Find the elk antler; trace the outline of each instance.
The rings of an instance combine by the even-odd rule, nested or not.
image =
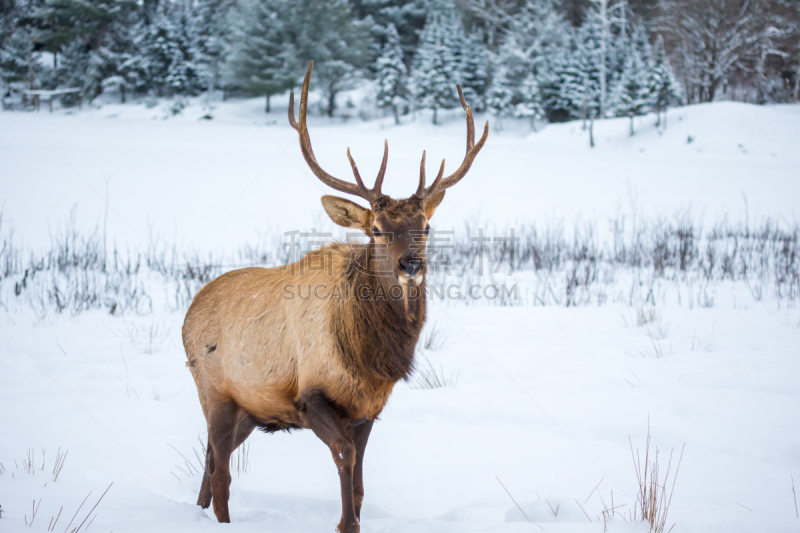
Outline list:
[[[455,185],[465,176],[478,152],[481,150],[487,139],[489,131],[489,123],[487,119],[482,136],[477,144],[475,144],[475,131],[471,107],[467,105],[460,85],[457,85],[458,94],[462,107],[466,112],[467,128],[467,139],[466,154],[464,160],[459,168],[451,175],[443,179],[442,178],[444,170],[444,159],[442,162],[438,175],[430,187],[425,188],[425,151],[423,153],[420,171],[420,179],[418,189],[416,195],[425,199],[429,198],[435,194]]]
[[[313,61],[311,61],[304,79],[301,93],[299,113],[299,122],[294,119],[294,92],[290,93],[288,116],[291,126],[298,132],[301,150],[305,160],[313,172],[322,182],[339,191],[361,197],[371,202],[382,196],[381,188],[385,173],[388,157],[388,141],[385,141],[383,160],[373,188],[369,190],[364,184],[359,173],[355,162],[351,156],[348,148],[347,153],[357,184],[347,182],[334,177],[321,168],[314,155],[306,123],[308,93],[311,73],[313,68]]]

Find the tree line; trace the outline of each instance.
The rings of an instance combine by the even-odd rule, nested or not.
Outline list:
[[[113,90],[125,98],[191,96],[211,91],[230,96],[257,95],[265,98],[265,110],[270,111],[270,97],[296,87],[310,59],[315,60],[315,84],[323,93],[322,110],[333,117],[339,94],[368,79],[375,81],[377,105],[399,120],[405,113],[428,109],[435,124],[441,111],[459,106],[454,84],[459,82],[472,106],[500,117],[512,116],[555,121],[637,115],[654,110],[660,114],[672,105],[730,98],[759,103],[797,101],[800,81],[800,1],[785,0],[0,0],[0,79],[7,88],[79,88],[88,99]]]

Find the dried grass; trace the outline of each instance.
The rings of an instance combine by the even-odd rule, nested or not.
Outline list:
[[[649,523],[651,533],[664,533],[673,493],[685,446],[681,450],[676,469],[672,472],[673,451],[670,451],[665,470],[663,470],[663,462],[657,445],[651,455],[651,437],[648,421],[648,430],[643,462],[638,450],[635,453],[629,436],[630,447],[638,484],[638,490],[634,509],[630,518],[636,521]],[[669,488],[670,475],[672,484]]]

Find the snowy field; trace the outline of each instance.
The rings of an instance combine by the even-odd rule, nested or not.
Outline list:
[[[658,446],[662,476],[673,449],[670,483],[683,448],[666,528],[676,532],[798,531],[800,524],[793,495],[793,474],[800,485],[800,316],[796,296],[775,294],[771,280],[762,293],[740,279],[706,283],[703,299],[684,276],[657,282],[656,306],[645,296],[613,297],[628,290],[632,274],[622,268],[608,284],[610,297],[571,307],[548,300],[507,307],[432,301],[425,336],[433,345],[419,352],[450,384],[440,388],[420,388],[417,381],[399,384],[374,430],[365,457],[364,532],[558,531],[649,531],[648,525],[631,523],[638,486],[630,449],[644,453],[649,423],[652,454]],[[55,530],[106,531],[184,532],[241,531],[332,531],[340,516],[339,481],[328,450],[311,432],[252,436],[239,455],[231,489],[231,525],[218,524],[212,513],[194,505],[201,478],[198,460],[206,428],[179,338],[185,308],[157,300],[146,311],[109,314],[108,309],[40,314],[13,295],[22,273],[0,281],[0,530],[45,532],[62,508]],[[279,232],[328,227],[318,197],[329,192],[307,169],[285,117],[285,101],[270,115],[263,114],[261,100],[222,102],[208,121],[198,104],[171,118],[162,107],[112,105],[70,113],[0,113],[0,193],[3,233],[25,251],[45,250],[74,207],[77,228],[85,233],[104,226],[116,249],[155,249],[167,242],[194,253],[224,254]],[[596,148],[591,149],[580,123],[555,124],[528,135],[527,124],[507,122],[503,131],[494,131],[468,176],[449,192],[433,221],[437,229],[560,224],[570,228],[592,222],[604,243],[610,222],[620,211],[652,220],[689,212],[708,229],[721,219],[758,226],[765,217],[793,228],[800,191],[800,107],[717,103],[670,110],[666,131],[657,131],[653,115],[636,119],[636,136],[629,137],[627,118],[595,123]],[[337,122],[310,116],[309,126],[318,160],[335,176],[351,179],[344,149],[349,145],[363,175],[375,176],[386,137],[391,151],[384,191],[402,197],[415,191],[420,153],[427,149],[430,175],[443,156],[451,169],[463,158],[464,119],[454,110],[440,128],[418,120],[396,127],[389,120]],[[534,273],[521,272],[516,279],[524,290]],[[68,453],[55,481],[58,450]],[[32,501],[38,509],[30,529]]]

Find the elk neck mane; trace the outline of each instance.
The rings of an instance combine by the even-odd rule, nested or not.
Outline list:
[[[394,277],[378,274],[375,270],[374,244],[332,242],[326,245],[324,249],[311,252],[304,258],[312,263],[325,264],[326,259],[318,260],[313,256],[328,253],[332,268],[333,282],[336,286],[335,296],[328,298],[331,334],[336,343],[336,350],[343,364],[351,374],[364,378],[376,384],[407,379],[413,369],[414,352],[426,317],[425,281],[416,286],[416,297],[409,297]]]

